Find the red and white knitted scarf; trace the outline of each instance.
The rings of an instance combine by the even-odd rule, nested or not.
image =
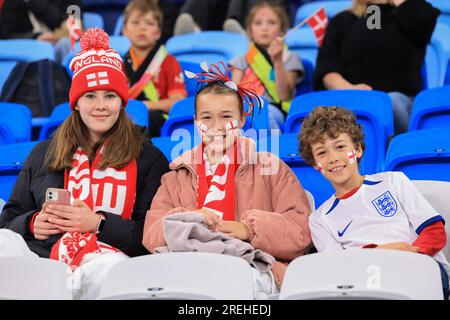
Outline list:
[[[235,179],[235,174],[238,167],[237,160],[237,142],[235,142],[233,147],[229,148],[220,161],[214,172],[212,172],[210,163],[204,151],[204,146],[198,149],[203,155],[201,163],[197,165],[198,178],[197,193],[197,208],[207,208],[213,211],[223,220],[230,221],[234,221],[235,217],[235,200],[236,196]]]
[[[132,214],[136,194],[137,166],[136,160],[131,161],[128,165],[121,169],[111,168],[107,168],[102,170],[96,169],[101,160],[102,152],[104,147],[102,147],[96,156],[91,167],[88,156],[79,148],[74,154],[72,163],[73,167],[70,171],[66,169],[64,182],[65,188],[70,191],[73,199],[79,199],[85,202],[93,212],[102,211],[119,215],[124,219],[130,219]],[[109,245],[99,242],[96,235],[92,233],[66,232],[53,247],[51,253],[50,258],[64,262],[73,268],[79,266],[85,254],[92,253],[101,254],[109,252],[120,252],[119,250]]]

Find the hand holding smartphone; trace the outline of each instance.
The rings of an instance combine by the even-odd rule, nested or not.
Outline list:
[[[64,189],[52,188],[48,188],[46,191],[46,196],[45,198],[47,202],[54,204],[58,204],[70,206],[71,204],[71,194],[69,190]]]

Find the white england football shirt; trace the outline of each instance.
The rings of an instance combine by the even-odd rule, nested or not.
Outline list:
[[[363,184],[356,193],[345,199],[339,199],[333,196],[321,205],[310,217],[309,224],[314,245],[319,252],[323,251],[362,247],[368,244],[381,244],[404,241],[410,244],[415,241],[422,230],[431,224],[438,221],[445,222],[442,216],[438,214],[407,177],[401,172],[385,172],[366,176]],[[450,266],[441,250],[433,257],[442,264],[449,274]]]

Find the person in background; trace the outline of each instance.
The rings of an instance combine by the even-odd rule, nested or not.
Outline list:
[[[59,0],[55,1],[45,0],[13,0],[4,2],[2,10],[0,10],[0,39],[12,39],[23,38],[34,39],[48,42],[54,45],[55,49],[55,61],[61,63],[63,59],[71,50],[67,25],[67,8],[72,5],[82,6],[82,0]]]
[[[290,106],[290,101],[294,96],[297,82],[300,82],[304,74],[303,66],[298,55],[290,52],[284,42],[283,36],[286,32],[289,26],[289,22],[287,14],[283,7],[270,1],[262,1],[256,5],[251,10],[247,20],[247,32],[251,42],[247,54],[229,61],[229,65],[237,68],[232,70],[232,77],[234,81],[239,82],[243,80],[253,82],[256,87],[256,91],[258,95],[263,96],[269,101],[269,120],[271,129],[279,129],[283,127],[285,116],[289,110]],[[244,69],[244,73],[240,72]]]
[[[130,82],[129,98],[143,100],[149,111],[149,130],[152,137],[158,137],[170,110],[175,102],[188,96],[184,85],[184,77],[180,66],[176,59],[168,53],[164,45],[160,43],[162,22],[163,18],[160,10],[153,0],[134,0],[129,3],[125,9],[124,14],[123,34],[130,40],[131,46],[124,59],[125,72]]]
[[[222,30],[230,32],[236,32],[246,34],[244,27],[246,18],[253,7],[262,0],[187,0],[180,9],[180,13],[175,23],[174,30],[174,35],[197,32],[204,30]],[[288,12],[288,1],[284,0],[282,1],[272,0],[272,2],[281,3]],[[209,14],[204,14],[205,11]]]
[[[407,131],[414,97],[422,90],[423,80],[421,73],[427,46],[430,41],[440,11],[424,0],[353,0],[352,8],[337,15],[330,21],[327,27],[323,45],[319,50],[317,60],[313,83],[314,90],[337,89],[377,90],[387,92],[392,100],[394,115],[395,134]],[[368,20],[374,18],[366,13],[369,5],[376,5],[380,10],[380,29],[371,29],[368,25]]]

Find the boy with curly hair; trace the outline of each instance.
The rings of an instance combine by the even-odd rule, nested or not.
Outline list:
[[[310,215],[309,224],[314,245],[318,251],[340,250],[350,248],[377,248],[401,250],[426,254],[432,257],[438,262],[441,272],[445,300],[449,295],[449,283],[448,276],[450,266],[442,251],[446,244],[446,236],[443,217],[439,215],[402,172],[386,172],[362,176],[359,171],[359,162],[365,150],[364,137],[361,125],[357,124],[355,115],[351,111],[338,107],[316,107],[303,122],[299,135],[300,152],[304,160],[322,173],[335,189],[335,194]]]

